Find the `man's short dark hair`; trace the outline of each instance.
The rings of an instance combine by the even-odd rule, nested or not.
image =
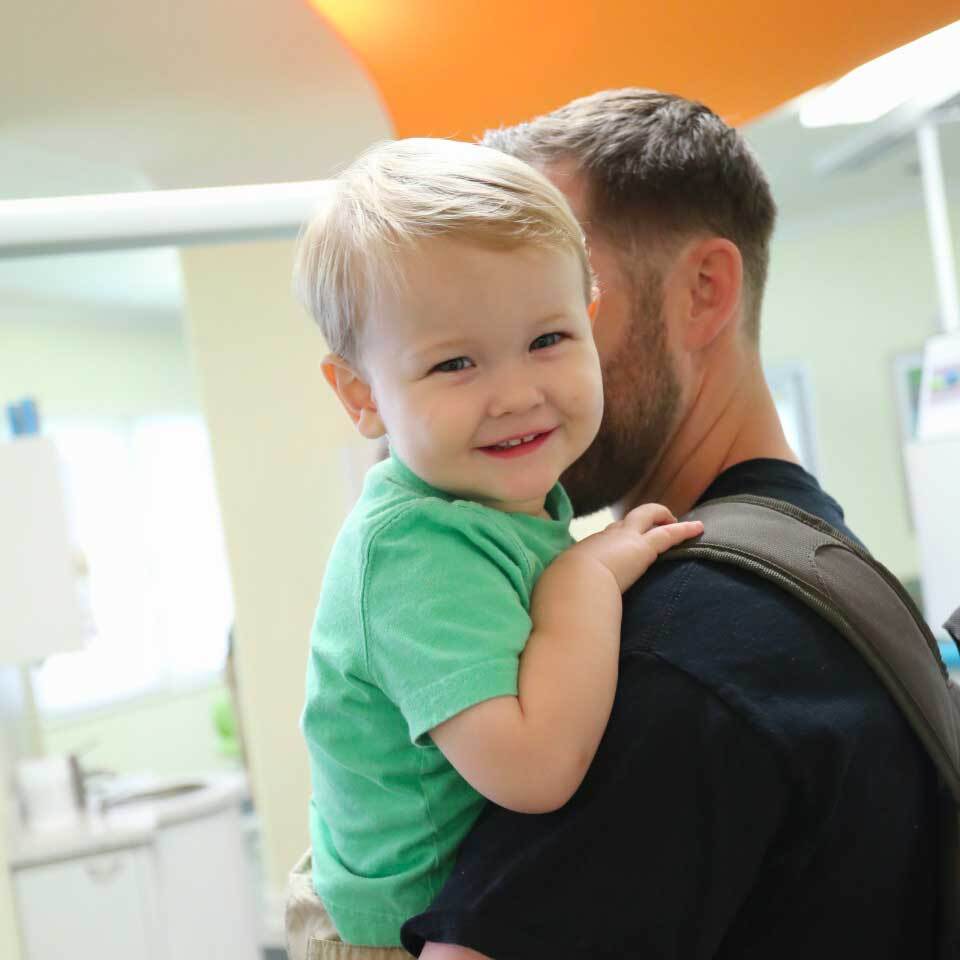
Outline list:
[[[592,226],[641,250],[643,241],[650,243],[704,229],[735,242],[744,260],[744,307],[746,331],[756,341],[769,259],[769,246],[777,211],[766,177],[742,136],[704,105],[678,96],[645,89],[629,88],[592,94],[526,123],[487,132],[481,142],[537,165],[570,160],[587,176],[589,215]]]

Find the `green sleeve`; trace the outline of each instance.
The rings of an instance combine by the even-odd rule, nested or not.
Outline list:
[[[367,663],[371,676],[405,717],[412,742],[422,742],[427,731],[474,704],[493,697],[517,694],[518,661],[532,627],[528,611],[530,578],[520,541],[483,514],[483,508],[431,500],[417,501],[379,530],[369,545],[361,600]]]

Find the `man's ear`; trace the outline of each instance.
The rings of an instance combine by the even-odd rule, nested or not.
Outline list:
[[[335,354],[328,354],[320,364],[324,377],[339,399],[343,407],[362,435],[369,439],[376,439],[386,434],[386,428],[380,416],[371,387],[347,361]]]
[[[703,349],[713,342],[725,329],[738,322],[742,307],[743,263],[739,248],[728,239],[714,236],[700,241],[690,250],[688,264],[689,311],[684,339],[685,346],[691,350]]]

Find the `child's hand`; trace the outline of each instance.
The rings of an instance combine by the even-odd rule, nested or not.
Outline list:
[[[613,574],[622,592],[629,588],[652,564],[658,556],[674,546],[703,532],[703,524],[699,521],[678,522],[667,508],[658,504],[645,504],[630,511],[622,519],[611,524],[601,532],[591,535],[573,546],[558,559],[571,555],[578,559],[588,559],[603,565]]]

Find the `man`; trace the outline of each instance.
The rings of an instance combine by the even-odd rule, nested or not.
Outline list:
[[[890,698],[855,651],[820,617],[772,584],[737,569],[695,561],[660,562],[625,598],[617,698],[600,750],[578,794],[557,813],[530,817],[489,807],[462,848],[456,869],[430,910],[404,925],[404,944],[428,960],[571,958],[916,958],[933,956],[937,884],[936,789],[933,769]],[[785,440],[759,361],[759,322],[775,208],[765,177],[739,135],[701,104],[650,91],[624,89],[587,97],[530,123],[488,134],[485,142],[537,164],[565,192],[587,235],[602,292],[595,333],[604,368],[606,409],[601,434],[564,480],[581,515],[612,503],[619,512],[643,501],[661,501],[679,516],[700,501],[748,493],[785,500],[845,530],[841,509],[800,466]]]

